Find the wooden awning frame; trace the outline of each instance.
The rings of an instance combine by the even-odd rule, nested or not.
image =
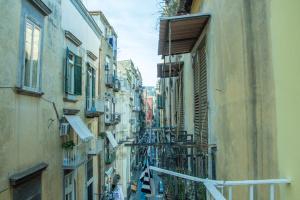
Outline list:
[[[210,18],[210,14],[194,14],[192,15],[187,15],[168,17],[164,17],[160,19],[160,27],[159,38],[158,51],[158,55],[166,56],[170,53],[173,55],[179,54],[190,53],[207,24]],[[171,53],[169,50],[169,27],[171,30]]]
[[[184,64],[183,62],[172,62],[171,65],[171,75],[170,77],[169,67],[169,63],[161,63],[157,64],[157,76],[158,78],[162,78],[177,77]]]

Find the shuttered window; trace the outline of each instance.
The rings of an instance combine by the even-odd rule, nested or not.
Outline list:
[[[183,89],[183,68],[182,71],[180,71],[178,79],[178,95],[177,109],[178,113],[177,114],[177,118],[179,131],[184,131],[184,106]]]
[[[75,63],[74,78],[75,82],[74,83],[74,94],[77,95],[81,95],[82,93],[82,58],[78,56],[75,56]]]
[[[95,105],[95,83],[96,75],[95,70],[88,62],[87,67],[87,71],[86,88],[86,102],[87,110],[92,111]]]
[[[194,73],[194,107],[195,105],[194,114],[194,126],[195,139],[197,144],[201,144],[200,153],[202,156],[197,158],[197,175],[207,177],[207,156],[202,155],[207,155],[208,133],[208,113],[207,80],[207,74],[206,51],[206,44],[204,38],[199,47],[198,51],[197,51],[193,61]]]
[[[81,95],[82,93],[82,58],[78,56],[73,53],[68,49],[66,51],[66,57],[65,74],[64,87],[65,93],[73,95]]]

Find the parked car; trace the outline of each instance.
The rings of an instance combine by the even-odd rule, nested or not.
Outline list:
[[[164,186],[162,181],[159,181],[158,188],[158,190],[159,194],[163,194],[164,192]]]

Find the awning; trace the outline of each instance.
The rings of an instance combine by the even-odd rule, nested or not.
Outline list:
[[[108,131],[107,133],[106,131],[106,135],[109,140],[109,141],[111,144],[113,148],[115,148],[119,145],[118,144],[112,133]]]
[[[169,63],[166,63],[164,66],[164,63],[161,63],[157,64],[157,77],[161,78],[174,77],[178,76],[181,69],[182,69],[183,63],[184,62],[178,62],[180,63],[174,62],[172,62],[171,65],[171,75],[170,77],[169,68]]]
[[[76,133],[77,133],[81,140],[86,141],[88,141],[93,138],[93,134],[91,132],[85,124],[81,119],[79,116],[73,115],[65,115],[65,117],[72,127]]]
[[[160,27],[159,38],[158,51],[158,55],[162,55],[164,56],[169,55],[169,22],[171,26],[171,55],[187,53],[191,52],[194,46],[204,29],[211,15],[203,14],[197,14],[195,15],[186,15],[170,17],[164,17],[160,19]]]

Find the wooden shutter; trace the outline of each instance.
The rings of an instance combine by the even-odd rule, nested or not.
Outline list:
[[[194,125],[195,139],[197,144],[201,144],[200,152],[202,156],[197,158],[197,175],[203,177],[207,177],[207,157],[208,131],[208,108],[207,85],[207,74],[206,51],[206,47],[205,40],[204,38],[194,58],[194,64],[193,62],[194,70],[194,103],[195,107],[194,112]]]
[[[82,58],[78,56],[75,56],[74,73],[74,94],[77,95],[81,95],[82,93]]]
[[[65,93],[68,93],[68,72],[69,56],[70,52],[68,48],[66,50],[66,56],[64,68],[64,89]]]
[[[184,131],[184,106],[183,89],[183,68],[182,70],[179,74],[178,85],[178,115],[179,131]]]
[[[200,105],[200,118],[201,122],[200,127],[200,142],[203,144],[208,144],[208,106],[207,87],[207,73],[206,54],[206,46],[204,42],[200,47],[199,52],[199,63],[200,67],[199,82]],[[207,148],[201,148],[203,149],[206,154],[207,152]]]

